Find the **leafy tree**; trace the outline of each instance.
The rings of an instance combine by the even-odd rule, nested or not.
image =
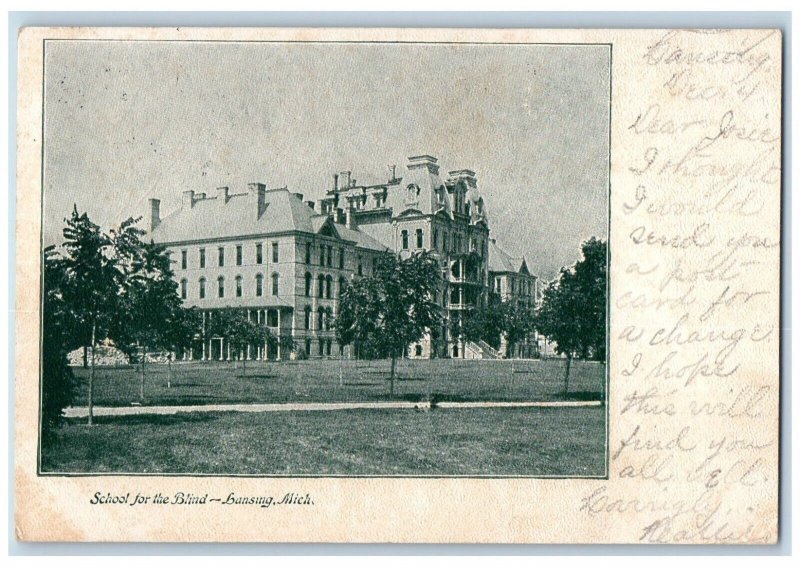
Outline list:
[[[61,295],[79,330],[78,335],[84,346],[91,346],[92,355],[88,386],[88,424],[93,425],[93,390],[95,375],[97,344],[107,336],[117,310],[119,297],[118,293],[122,277],[113,254],[113,246],[110,237],[91,221],[86,213],[80,214],[75,205],[70,219],[65,219],[66,223],[63,233],[65,239],[63,264],[64,276],[62,282]]]
[[[437,291],[441,283],[441,274],[438,260],[429,252],[422,251],[402,260],[392,253],[386,252],[378,259],[374,272],[369,276],[356,279],[344,289],[341,296],[338,315],[335,324],[337,339],[341,345],[354,344],[360,353],[364,351],[377,356],[387,356],[391,358],[390,395],[394,395],[394,383],[397,358],[403,355],[410,344],[419,340],[430,330],[441,323],[441,309],[436,301]]]
[[[501,300],[498,295],[492,293],[486,306],[476,308],[468,312],[461,322],[456,321],[452,329],[454,336],[460,336],[467,340],[473,341],[482,340],[494,348],[499,350],[501,345],[501,339],[505,338],[507,346],[506,352],[513,352],[513,347],[531,333],[535,326],[535,311],[523,303],[515,300]]]
[[[176,332],[192,332],[180,325],[183,308],[177,289],[169,253],[163,245],[151,242],[145,243],[139,239],[145,232],[135,227],[136,220],[130,219],[114,235],[113,239],[125,280],[120,292],[120,307],[113,335],[119,344],[137,344],[143,353],[140,359],[140,399],[144,399],[147,352],[152,349],[169,350],[177,340]]]
[[[562,268],[559,278],[550,283],[544,291],[541,305],[537,313],[536,324],[541,333],[556,343],[556,352],[566,357],[564,395],[569,391],[569,375],[572,361],[574,357],[586,358],[590,356],[605,360],[606,329],[605,325],[606,303],[606,243],[593,238],[581,245],[584,257],[571,268]]]
[[[224,336],[236,354],[245,353],[241,358],[243,374],[246,375],[246,351],[248,345],[270,344],[277,345],[277,339],[267,327],[260,324],[256,321],[249,319],[245,311],[232,308],[225,308],[215,312],[210,321],[207,332],[211,335]]]
[[[51,443],[54,437],[54,430],[60,425],[63,409],[72,403],[75,389],[74,377],[68,363],[67,354],[73,345],[80,346],[75,340],[74,329],[75,321],[64,299],[62,290],[67,278],[64,262],[52,246],[45,249],[43,259],[43,271],[44,281],[43,298],[42,347],[42,442]]]

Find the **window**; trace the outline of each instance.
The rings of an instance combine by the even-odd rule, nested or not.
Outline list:
[[[261,243],[257,243],[256,246],[256,264],[260,264],[259,265],[263,263],[263,247]]]
[[[272,262],[274,263],[278,263],[279,261],[279,251],[278,242],[273,242],[272,245]]]
[[[403,250],[407,250],[409,246],[408,234],[408,230],[404,230],[401,232],[402,248]]]
[[[236,297],[242,297],[242,277],[240,276],[236,276],[235,280],[236,292]]]
[[[360,255],[359,254],[358,259],[357,272],[359,276],[363,276],[362,256]]]
[[[325,279],[324,275],[320,274],[318,277],[318,295],[319,299],[324,297],[324,293]]]
[[[433,241],[432,245],[433,249],[438,250],[438,229],[434,228],[433,233]]]
[[[342,277],[339,278],[339,295],[341,298],[341,295],[347,285],[347,282],[346,278],[342,276]]]
[[[333,255],[332,246],[328,246],[327,249],[327,267],[332,267],[332,261],[333,263],[332,257]]]
[[[311,263],[312,245],[311,243],[306,243],[305,248],[305,262],[307,265]]]
[[[304,326],[305,330],[310,330],[311,324],[311,307],[307,305],[305,306],[304,315]]]
[[[326,343],[326,355],[329,356],[331,355],[332,347],[332,341],[329,339]]]
[[[242,265],[243,257],[242,245],[237,245],[236,248],[236,263],[237,267]]]
[[[272,327],[278,327],[278,322],[279,314],[277,309],[269,309],[267,312],[267,326]]]
[[[205,248],[200,248],[199,251],[199,267],[201,268],[205,268],[206,266],[206,256],[205,252],[206,252]]]
[[[319,265],[324,267],[325,263],[325,253],[326,249],[324,245],[321,244],[320,247]]]
[[[221,275],[218,279],[218,297],[220,298],[224,298],[225,292],[224,283],[224,279]]]
[[[326,284],[325,288],[325,294],[327,299],[331,299],[332,297],[332,286],[333,280],[332,276],[328,275],[325,279]]]
[[[324,341],[323,339],[319,339],[319,355],[322,356],[324,355]]]
[[[256,277],[256,296],[261,297],[263,294],[263,277],[261,274],[257,274]]]
[[[180,286],[181,290],[181,299],[185,300],[186,298],[187,300],[187,287],[188,283],[186,279],[182,279],[181,282]]]
[[[219,268],[224,266],[225,256],[225,251],[224,247],[219,247],[218,250],[218,264]]]
[[[339,269],[344,269],[345,259],[345,251],[344,249],[340,249],[339,262]]]
[[[416,246],[418,249],[423,247],[423,230],[421,229],[417,229],[416,232]]]
[[[442,244],[443,244],[443,248],[445,253],[448,253],[449,251],[448,233],[445,231],[443,235]]]
[[[305,344],[305,352],[307,357],[310,357],[311,353],[311,341],[310,339],[306,339]]]
[[[273,272],[272,277],[272,294],[273,296],[277,296],[279,291],[279,274]]]
[[[416,345],[415,346],[415,356],[422,356],[422,346],[418,344]]]
[[[306,297],[310,297],[313,283],[313,277],[310,272],[306,272],[305,277],[305,295]]]
[[[188,261],[188,254],[187,250],[182,250],[181,253],[181,269],[187,269]]]
[[[203,300],[206,296],[206,279],[204,278],[200,278],[199,283],[199,298]]]
[[[319,331],[323,330],[324,313],[324,309],[320,306],[318,309],[318,322],[317,327]]]

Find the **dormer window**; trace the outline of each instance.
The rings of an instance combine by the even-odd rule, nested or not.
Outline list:
[[[420,187],[415,184],[411,184],[407,186],[407,201],[414,201],[418,198],[420,191]]]

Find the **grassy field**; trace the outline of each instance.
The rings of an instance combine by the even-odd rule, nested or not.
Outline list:
[[[133,367],[98,367],[95,384],[94,404],[102,406],[127,406],[134,402],[146,405],[178,405],[224,403],[259,403],[347,401],[372,401],[389,399],[389,361],[350,361],[327,360],[295,362],[249,362],[245,372],[231,363],[193,363],[173,364],[168,388],[168,374],[166,365],[148,364],[143,399],[139,398],[139,375]],[[542,401],[563,399],[563,360],[522,361],[494,360],[477,361],[445,360],[423,361],[399,360],[394,399],[412,400],[483,401]],[[570,376],[570,399],[603,399],[606,366],[597,363],[574,362]],[[87,369],[77,368],[73,370],[80,384],[75,405],[86,405]]]
[[[60,430],[54,450],[43,452],[42,472],[223,474],[290,475],[453,475],[598,476],[604,474],[605,407],[571,408],[388,410],[349,410],[322,412],[282,412],[255,414],[218,413],[100,418],[97,426],[91,428],[74,421]]]

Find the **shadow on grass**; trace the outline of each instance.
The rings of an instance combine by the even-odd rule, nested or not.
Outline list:
[[[189,423],[197,423],[212,422],[217,420],[218,416],[211,412],[188,412],[167,415],[151,414],[112,416],[95,416],[95,427],[101,427],[105,425],[175,425]],[[67,427],[87,427],[85,418],[72,418],[65,421]]]

